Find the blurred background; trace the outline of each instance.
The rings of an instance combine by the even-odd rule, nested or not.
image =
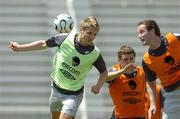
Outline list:
[[[48,105],[48,101],[50,92],[50,83],[51,79],[49,75],[51,71],[52,60],[54,52],[54,49],[50,50],[31,52],[23,52],[15,53],[8,49],[9,41],[16,41],[20,43],[28,43],[36,40],[45,39],[57,34],[53,27],[53,20],[58,14],[63,13],[71,14],[74,18],[78,28],[80,20],[91,15],[97,17],[101,27],[100,33],[98,35],[96,41],[97,46],[101,49],[102,54],[109,69],[112,65],[117,62],[116,53],[119,47],[125,44],[134,48],[137,54],[136,61],[140,66],[141,64],[142,57],[147,47],[141,46],[141,43],[137,37],[136,28],[138,21],[145,19],[154,19],[159,23],[162,34],[164,34],[170,31],[180,33],[180,8],[180,0],[0,0],[0,119],[50,119],[50,114]],[[76,119],[109,119],[113,110],[112,102],[108,93],[108,86],[105,84],[99,95],[93,95],[90,91],[92,85],[97,82],[98,74],[95,68],[94,68],[88,76],[85,85],[85,97],[78,112]]]

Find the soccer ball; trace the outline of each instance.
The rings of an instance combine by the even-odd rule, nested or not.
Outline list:
[[[59,33],[68,33],[72,30],[74,26],[74,22],[71,16],[67,14],[59,14],[56,18],[55,20],[54,18],[54,26],[55,30]]]

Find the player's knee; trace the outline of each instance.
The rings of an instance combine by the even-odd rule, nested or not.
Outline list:
[[[64,113],[61,112],[60,119],[74,119],[74,117],[68,114]]]

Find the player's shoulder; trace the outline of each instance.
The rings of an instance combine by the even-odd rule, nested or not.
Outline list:
[[[61,33],[56,35],[54,36],[56,37],[67,37],[69,33]]]
[[[68,33],[60,33],[62,34],[58,34],[51,38],[54,39],[55,42],[58,46],[62,44],[63,42],[64,40],[65,42],[66,37],[67,39]]]
[[[175,37],[176,36],[180,41],[180,33],[173,33]]]
[[[137,69],[142,71],[143,69],[143,67],[138,65],[137,68]]]

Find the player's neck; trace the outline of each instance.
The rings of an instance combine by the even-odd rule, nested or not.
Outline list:
[[[161,44],[161,38],[156,36],[153,41],[151,45],[150,44],[150,48],[154,50],[159,48]]]
[[[85,47],[90,45],[91,44],[87,44],[86,42],[83,41],[87,41],[83,39],[80,34],[79,34],[76,39],[82,46],[86,46]]]

